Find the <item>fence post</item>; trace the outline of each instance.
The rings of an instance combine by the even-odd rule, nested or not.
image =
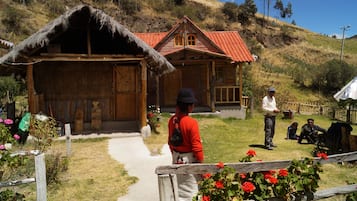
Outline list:
[[[66,144],[67,156],[69,157],[71,154],[71,140],[70,135],[71,137],[71,130],[70,125],[68,122],[66,125],[65,123],[65,128]]]
[[[158,175],[159,191],[160,201],[178,201],[178,192],[177,179],[175,174],[167,174],[163,175]]]
[[[45,157],[44,153],[40,154],[35,156],[35,167],[36,177],[37,195],[37,201],[47,201],[47,191],[46,176]]]

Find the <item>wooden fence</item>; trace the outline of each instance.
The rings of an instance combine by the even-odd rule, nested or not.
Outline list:
[[[159,187],[160,201],[178,201],[178,189],[177,185],[176,174],[197,174],[212,173],[216,173],[218,170],[215,164],[196,164],[175,165],[161,166],[156,168],[155,172],[158,176],[158,183]],[[290,159],[285,161],[257,162],[237,163],[232,163],[224,164],[234,168],[237,172],[242,173],[253,172],[268,171],[274,169],[278,169],[287,168],[291,163]],[[354,192],[357,192],[357,184],[342,186],[320,191],[314,192],[314,200],[317,200],[334,196],[342,194],[346,194]],[[314,158],[314,161],[323,164],[340,162],[357,161],[357,151],[355,152],[346,153],[342,154],[330,155],[327,160],[325,160],[318,158]]]
[[[5,182],[0,182],[0,188],[14,186],[36,182],[37,196],[37,201],[46,201],[47,199],[47,191],[46,172],[45,161],[45,157],[44,153],[39,154],[39,152],[35,150],[36,151],[24,152],[20,152],[13,154],[12,155],[12,156],[19,155],[35,155],[35,178],[26,178],[22,180],[9,181]]]
[[[323,115],[335,120],[352,123],[353,124],[357,124],[357,108],[344,109],[342,108],[337,109],[328,104],[324,105],[321,104],[317,102],[302,103],[296,102],[282,102],[280,106],[282,110],[282,111],[286,111],[290,110],[294,113],[309,115]]]
[[[327,105],[323,105],[317,102],[302,103],[296,102],[282,102],[280,106],[280,107],[283,111],[286,110],[290,110],[294,112],[294,113],[310,115],[314,114],[321,115],[329,116],[333,115],[333,110],[331,106]]]

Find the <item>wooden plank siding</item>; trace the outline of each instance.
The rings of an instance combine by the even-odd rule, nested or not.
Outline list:
[[[59,120],[65,122],[73,122],[76,109],[82,109],[84,113],[84,121],[88,123],[91,119],[91,110],[93,101],[98,101],[99,105],[102,110],[102,118],[104,121],[117,120],[134,120],[138,118],[138,111],[137,107],[140,90],[138,79],[139,74],[137,65],[131,66],[116,65],[106,62],[75,62],[76,65],[70,62],[43,62],[34,68],[34,76],[37,81],[35,88],[37,94],[43,97],[43,103],[40,107],[42,112],[48,114],[52,113]],[[113,76],[114,72],[120,72]]]

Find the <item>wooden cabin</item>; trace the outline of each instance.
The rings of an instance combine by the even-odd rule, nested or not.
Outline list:
[[[194,89],[193,90],[198,101],[195,108],[206,108],[211,111],[228,106],[233,107],[240,108],[243,102],[242,85],[243,76],[242,72],[243,64],[252,62],[253,58],[249,50],[237,31],[203,31],[197,26],[187,17],[183,17],[170,31],[157,33],[134,33],[139,37],[156,50],[166,57],[169,62],[173,64],[176,70],[161,77],[149,79],[149,96],[148,98],[149,104],[159,105],[164,108],[176,105],[176,95],[181,87]]]
[[[43,112],[64,123],[71,123],[75,131],[79,132],[92,129],[101,130],[126,130],[129,123],[137,131],[146,125],[147,103],[147,75],[151,74],[159,77],[165,73],[173,71],[174,67],[159,53],[112,18],[101,11],[86,5],[80,5],[54,20],[34,34],[14,47],[9,53],[0,58],[0,64],[9,68],[22,68],[26,73],[29,107],[31,113]]]

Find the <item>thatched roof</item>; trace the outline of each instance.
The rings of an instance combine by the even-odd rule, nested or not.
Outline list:
[[[2,39],[0,39],[0,48],[9,49],[13,47],[15,45],[13,43]]]
[[[122,42],[124,40],[127,45],[135,49],[136,53],[143,55],[149,66],[149,68],[159,74],[162,74],[173,71],[175,68],[168,62],[166,58],[159,53],[111,17],[100,10],[87,5],[79,5],[68,11],[54,20],[38,31],[17,45],[7,54],[0,58],[0,64],[11,65],[17,65],[23,61],[36,63],[37,61],[32,60],[31,57],[36,51],[47,46],[60,35],[66,32],[70,28],[76,28],[77,23],[73,23],[73,21],[78,20],[88,22],[94,20],[100,30],[104,29],[111,34],[111,37],[121,38]]]

